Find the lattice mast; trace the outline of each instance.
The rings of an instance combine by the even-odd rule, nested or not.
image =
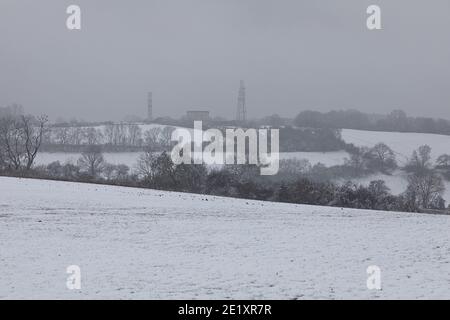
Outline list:
[[[238,121],[245,122],[247,119],[246,100],[246,92],[245,85],[243,80],[240,81],[240,86],[238,96],[237,109],[237,113],[236,120]]]
[[[148,92],[147,103],[147,121],[152,121],[153,119],[153,114],[152,97],[152,92]]]

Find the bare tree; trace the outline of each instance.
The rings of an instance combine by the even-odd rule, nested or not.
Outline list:
[[[71,127],[69,131],[69,140],[70,144],[75,145],[80,145],[83,137],[82,134],[82,128],[77,126],[73,127]]]
[[[56,128],[55,133],[55,139],[57,144],[63,145],[67,145],[69,140],[69,128],[65,127],[59,127],[61,128]]]
[[[157,127],[153,127],[146,131],[145,130],[144,137],[144,142],[147,147],[153,149],[157,147],[159,145],[161,133],[161,128]]]
[[[43,137],[46,123],[48,122],[48,118],[45,116],[41,116],[36,119],[32,117],[28,116],[21,116],[25,135],[26,169],[29,170],[32,166],[39,150],[42,144]]]
[[[103,155],[100,146],[91,145],[93,146],[88,146],[86,150],[82,154],[78,161],[78,164],[82,170],[86,171],[91,177],[97,177],[101,172],[105,163]]]
[[[123,180],[128,176],[130,169],[127,165],[123,164],[118,164],[116,167],[116,178],[120,180]]]
[[[17,117],[7,116],[0,119],[0,143],[2,147],[3,161],[5,162],[5,166],[9,169],[19,170],[21,166],[24,159],[23,136],[22,131],[20,127]]]
[[[141,140],[142,136],[142,131],[138,124],[127,124],[126,127],[126,136],[127,144],[131,146],[138,146]]]
[[[383,143],[378,143],[372,148],[368,151],[367,155],[370,160],[368,165],[373,169],[378,170],[385,173],[388,173],[397,167],[394,151],[385,144]]]
[[[127,136],[126,127],[124,123],[119,123],[114,126],[114,145],[126,145]]]
[[[0,136],[0,171],[4,170],[7,166],[6,150],[5,146],[3,142],[2,135],[1,135]],[[0,134],[1,134],[1,129],[2,122],[0,118]]]
[[[125,145],[127,144],[127,136],[128,138],[127,125],[124,123],[119,123],[117,124],[108,124],[105,126],[104,133],[106,139],[106,143],[114,146]]]
[[[41,146],[46,129],[46,124],[48,120],[46,116],[35,118],[31,116],[23,116],[17,117],[7,117],[0,119],[0,141],[4,161],[8,164],[7,166],[15,170],[24,169],[29,170],[32,166],[39,150]]]
[[[441,169],[449,169],[450,167],[450,155],[448,154],[443,154],[439,156],[436,161],[436,168]]]
[[[104,175],[107,180],[112,180],[114,176],[114,174],[116,170],[116,166],[113,164],[109,163],[105,163],[103,167],[103,173]]]
[[[431,159],[431,148],[427,145],[424,145],[413,151],[412,155],[408,163],[405,167],[406,171],[412,172],[416,174],[423,174],[430,170],[432,166]]]
[[[156,157],[153,152],[149,149],[140,155],[136,164],[136,170],[139,176],[145,180],[150,180],[152,176],[153,171],[152,167]]]
[[[95,145],[100,144],[103,138],[102,132],[99,130],[93,127],[83,128],[83,139],[85,144],[90,145]]]
[[[111,123],[112,124],[109,124],[105,125],[104,131],[105,143],[112,145],[114,144],[114,137],[115,125]]]
[[[176,129],[175,128],[170,126],[167,126],[163,128],[161,132],[161,144],[165,147],[170,147],[171,141],[172,132]]]
[[[434,173],[430,171],[423,174],[415,174],[408,177],[408,182],[409,182],[406,193],[411,202],[410,206],[420,208],[432,208],[440,199],[445,189],[443,182],[441,177]]]
[[[369,151],[365,149],[367,148],[360,148],[357,150],[358,151],[351,154],[349,160],[347,157],[345,160],[345,165],[353,169],[353,171],[354,175],[358,176],[364,174],[367,168],[366,167],[365,154]]]

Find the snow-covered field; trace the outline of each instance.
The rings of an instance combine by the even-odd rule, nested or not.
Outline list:
[[[396,152],[396,157],[399,164],[403,165],[406,160],[411,156],[412,152],[420,146],[427,144],[432,148],[431,156],[434,161],[441,154],[450,154],[450,136],[434,134],[414,133],[386,132],[343,129],[342,131],[342,139],[348,143],[352,143],[357,146],[361,146],[372,147],[379,142],[383,142]]]
[[[132,299],[149,298],[245,298],[256,299],[269,298],[288,299],[393,298],[450,299],[450,216],[369,211],[263,202],[130,188],[0,177],[0,298],[128,298]],[[81,269],[81,290],[66,289],[66,267],[77,264]],[[381,268],[382,291],[368,290],[366,268],[374,264]]]
[[[280,159],[305,159],[309,161],[313,165],[320,163],[328,167],[338,165],[343,165],[346,158],[349,158],[349,154],[345,151],[334,151],[332,152],[290,152],[280,153]]]

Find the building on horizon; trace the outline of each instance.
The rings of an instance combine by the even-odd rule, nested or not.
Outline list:
[[[190,110],[186,112],[186,116],[187,120],[192,121],[209,121],[210,119],[210,113],[209,111],[197,110]]]

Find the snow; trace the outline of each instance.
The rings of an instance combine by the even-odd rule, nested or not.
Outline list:
[[[209,196],[99,185],[0,177],[0,299],[24,298],[95,299],[105,298],[144,299],[202,299],[230,298],[237,299],[283,299],[360,298],[365,299],[392,298],[450,299],[450,216],[358,210],[252,201]],[[81,269],[81,290],[66,289],[66,267],[77,264]],[[368,290],[366,268],[374,264],[381,268],[382,291]]]
[[[280,159],[305,159],[309,161],[313,165],[321,163],[328,167],[338,165],[344,165],[345,159],[350,157],[346,151],[334,151],[332,152],[290,152],[280,153]]]
[[[434,161],[438,156],[446,153],[450,153],[450,136],[434,134],[414,133],[388,132],[355,130],[347,129],[342,129],[342,137],[345,142],[352,143],[357,146],[373,147],[377,143],[382,142],[389,146],[392,150],[396,152],[396,156],[397,160],[400,164],[404,164],[407,159],[411,156],[412,152],[420,146],[427,144],[432,148],[431,156]]]

